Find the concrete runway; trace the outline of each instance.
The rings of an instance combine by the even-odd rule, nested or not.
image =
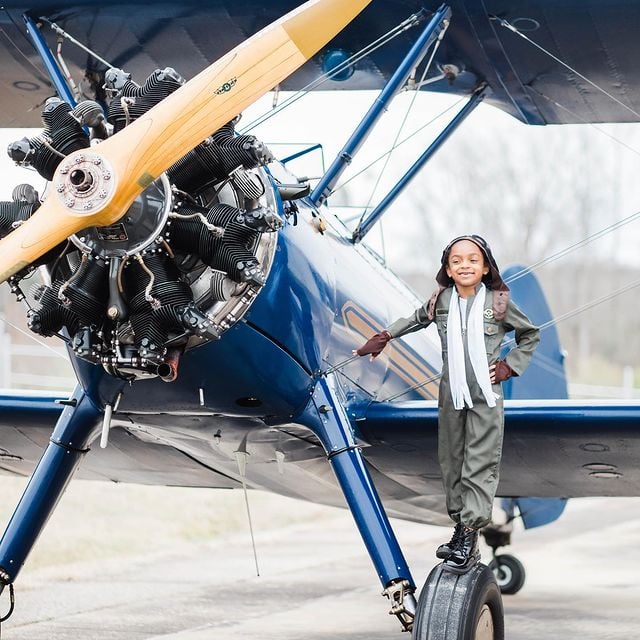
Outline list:
[[[119,558],[23,570],[17,585],[17,609],[13,617],[1,627],[3,640],[300,640],[382,640],[405,637],[379,594],[378,582],[348,513],[329,509],[321,518],[256,533],[261,575],[256,578],[249,537],[246,533],[228,534],[211,543],[181,543],[171,550]],[[578,638],[588,640],[626,639],[640,637],[640,499],[588,499],[571,501],[565,514],[557,524],[528,532],[516,532],[510,552],[519,557],[528,571],[527,583],[519,595],[505,597],[507,640],[526,640]],[[419,585],[435,562],[434,547],[449,535],[449,530],[395,521],[394,527]],[[0,600],[0,613],[7,609],[6,591]],[[295,509],[298,503],[287,501],[285,508]]]

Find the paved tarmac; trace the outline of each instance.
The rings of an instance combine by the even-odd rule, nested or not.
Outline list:
[[[24,570],[17,585],[17,612],[2,628],[2,640],[327,640],[384,640],[404,637],[396,620],[387,614],[387,602],[380,596],[378,582],[348,513],[329,509],[325,517],[256,533],[261,576],[256,577],[249,537],[246,533],[229,534],[211,543],[181,543],[172,550],[104,560]],[[504,596],[507,640],[571,639],[592,640],[640,638],[640,499],[588,499],[571,501],[564,516],[557,524],[528,532],[516,532],[510,552],[518,556],[527,568],[527,583],[518,596]],[[401,522],[393,522],[417,582],[421,584],[434,562],[433,549],[450,534],[447,530]],[[0,600],[0,612],[5,612],[6,592]]]

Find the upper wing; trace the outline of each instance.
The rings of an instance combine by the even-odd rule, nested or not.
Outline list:
[[[640,0],[522,0],[516,3],[506,0],[451,0],[452,21],[429,76],[441,75],[444,65],[453,65],[460,73],[425,86],[429,90],[467,95],[479,82],[486,81],[493,91],[487,101],[530,124],[617,121],[637,121],[640,110],[640,70],[635,62],[640,56],[640,43],[635,26],[640,24]],[[3,89],[0,127],[39,126],[42,102],[54,93],[41,62],[26,37],[22,13],[54,22],[115,66],[128,70],[140,82],[156,68],[171,66],[188,78],[301,2],[297,0],[213,0],[209,2],[149,3],[145,0],[117,4],[101,3],[78,3],[49,4],[35,11],[22,0],[4,3],[0,16],[0,85]],[[385,34],[423,6],[434,11],[440,0],[379,0],[373,4],[328,46],[281,86],[285,89],[300,89],[319,77],[329,63],[328,51],[355,53]],[[381,88],[416,38],[424,23],[408,30],[358,62],[354,73],[343,80],[324,83],[321,89],[366,89]],[[87,98],[101,98],[105,66],[66,40],[62,55]],[[569,69],[500,24],[495,18],[505,19],[567,65]],[[53,52],[56,48],[56,34],[43,22],[42,30]]]
[[[552,497],[617,496],[640,496],[640,470],[637,464],[640,453],[640,402],[613,403],[560,400],[538,401],[505,401],[505,433],[502,465],[498,495],[511,497],[528,496]],[[441,483],[437,455],[437,406],[435,402],[417,401],[401,403],[374,403],[349,410],[357,415],[357,427],[360,437],[369,444],[363,451],[367,461],[382,473],[423,493],[433,492]]]

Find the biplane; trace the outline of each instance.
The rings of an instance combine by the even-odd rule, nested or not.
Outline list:
[[[490,568],[481,565],[464,576],[445,576],[437,566],[416,601],[416,586],[387,516],[437,524],[447,524],[436,452],[438,376],[442,362],[435,332],[423,331],[399,340],[373,363],[350,356],[355,345],[422,303],[361,241],[410,181],[480,102],[488,103],[529,125],[638,121],[640,77],[636,65],[640,3],[623,1],[455,0],[443,5],[427,0],[273,0],[95,3],[10,0],[0,10],[3,95],[0,126],[44,126],[42,133],[13,142],[8,149],[12,161],[33,168],[49,183],[44,195],[24,183],[0,207],[0,277],[24,306],[30,330],[65,343],[79,383],[70,398],[7,392],[0,397],[0,471],[32,477],[0,541],[0,593],[10,591],[30,551],[73,475],[96,480],[197,487],[254,488],[350,509],[394,614],[415,639],[503,638],[501,593]],[[527,527],[556,520],[569,497],[640,494],[640,405],[568,401],[562,351],[543,292],[531,272],[510,272],[513,299],[544,329],[542,343],[527,374],[506,384],[506,432],[499,494],[519,510]],[[465,105],[375,208],[351,229],[326,207],[339,180],[394,95],[406,88],[466,96]],[[237,115],[261,95],[275,88],[287,91],[378,89],[380,95],[317,184],[299,178],[256,137],[237,128]],[[42,282],[27,291],[24,279],[37,271]]]

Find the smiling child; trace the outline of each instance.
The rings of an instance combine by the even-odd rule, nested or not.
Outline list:
[[[436,280],[439,286],[430,299],[411,316],[395,321],[385,330],[375,335],[356,351],[357,355],[377,357],[389,341],[425,327],[435,321],[441,341],[443,364],[438,403],[438,454],[445,489],[448,514],[456,524],[451,540],[437,548],[436,556],[444,560],[446,569],[458,573],[466,572],[479,560],[478,529],[490,523],[492,506],[498,485],[504,426],[504,414],[501,382],[525,370],[539,341],[539,331],[510,299],[509,292],[486,241],[478,235],[456,237],[444,250]],[[501,361],[499,357],[504,334],[514,330],[516,345]]]

